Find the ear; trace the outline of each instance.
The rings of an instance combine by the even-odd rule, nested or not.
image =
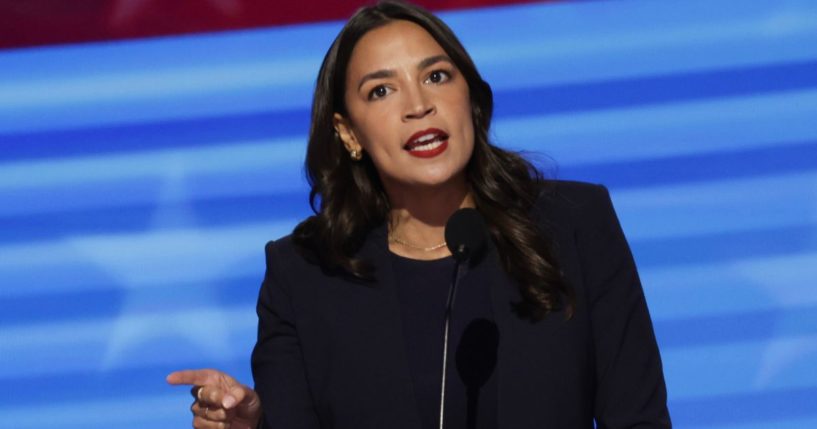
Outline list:
[[[361,152],[362,148],[355,135],[349,120],[338,113],[333,113],[333,125],[346,150],[350,152],[354,151]]]

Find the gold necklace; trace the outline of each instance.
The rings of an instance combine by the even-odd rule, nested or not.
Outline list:
[[[390,241],[394,242],[413,249],[420,250],[424,252],[428,252],[439,249],[447,245],[448,244],[444,241],[441,243],[428,247],[421,246],[410,243],[402,240],[393,235],[390,235],[389,238]]]

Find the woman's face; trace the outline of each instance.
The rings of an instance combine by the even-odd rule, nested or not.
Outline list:
[[[399,20],[367,32],[354,47],[347,69],[345,99],[348,117],[335,114],[335,126],[347,150],[363,150],[371,157],[387,190],[421,186],[436,186],[448,183],[464,184],[464,169],[473,152],[474,136],[468,84],[442,48],[425,29],[411,22]]]

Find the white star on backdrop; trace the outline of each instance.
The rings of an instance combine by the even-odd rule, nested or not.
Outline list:
[[[775,302],[775,308],[784,309],[782,324],[801,325],[812,321],[794,320],[785,309],[805,306],[810,307],[817,304],[817,290],[814,286],[814,279],[817,279],[817,253],[801,253],[796,255],[785,255],[777,259],[771,267],[760,264],[748,264],[742,268],[741,272],[760,285]],[[777,379],[799,363],[806,362],[811,368],[811,374],[817,373],[817,340],[817,336],[811,335],[788,337],[778,340],[772,340],[770,346],[765,349],[761,359],[761,363],[755,380],[756,386],[761,388],[773,384]],[[811,180],[811,185],[805,187],[808,193],[801,195],[801,201],[807,201],[811,224],[817,223],[817,181]],[[817,243],[817,230],[810,228],[807,240],[809,248],[814,248]],[[801,380],[813,380],[813,378],[797,377]],[[782,325],[781,330],[787,329]]]
[[[110,339],[102,361],[102,369],[111,369],[130,360],[128,356],[137,351],[145,344],[158,339],[177,338],[195,346],[189,353],[203,353],[210,359],[220,360],[231,357],[229,325],[235,319],[227,314],[217,295],[217,288],[209,282],[222,277],[242,261],[254,257],[257,249],[236,249],[235,237],[228,233],[222,234],[205,233],[195,228],[195,216],[188,200],[190,194],[186,187],[184,163],[180,159],[174,167],[167,168],[149,232],[114,236],[81,238],[74,241],[73,246],[111,276],[126,293],[119,315],[113,323]],[[173,302],[179,298],[164,293],[156,288],[172,288],[180,284],[188,287],[191,282],[199,282],[189,300]],[[254,324],[255,313],[249,308],[239,316]]]
[[[758,368],[754,382],[756,388],[762,389],[774,385],[777,380],[801,362],[812,362],[813,369],[817,372],[817,359],[813,359],[817,351],[817,335],[790,335],[787,327],[811,322],[796,320],[793,316],[797,314],[786,310],[805,306],[811,307],[817,304],[817,291],[810,280],[817,278],[817,254],[805,254],[784,256],[768,260],[766,264],[753,261],[735,267],[747,278],[747,284],[752,284],[761,289],[774,301],[774,308],[782,310],[779,320],[770,320],[773,329],[781,330],[769,340],[760,357]]]

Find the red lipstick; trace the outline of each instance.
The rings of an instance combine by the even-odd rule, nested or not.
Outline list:
[[[443,152],[447,149],[448,141],[448,136],[444,131],[434,128],[431,128],[414,133],[405,143],[404,148],[413,156],[423,158],[431,158]]]

